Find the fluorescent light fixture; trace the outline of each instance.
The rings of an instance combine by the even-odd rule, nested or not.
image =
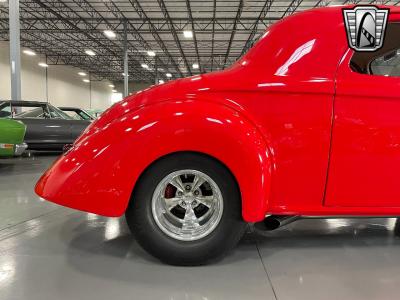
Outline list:
[[[194,63],[192,66],[193,69],[199,69],[199,64],[198,63]]]
[[[171,78],[172,76],[172,74],[171,73],[167,73],[165,74],[167,78]]]
[[[83,82],[88,83],[91,81],[88,79],[83,79]]]
[[[113,84],[109,84],[109,87],[114,88],[115,86]]]
[[[115,93],[118,91],[114,89],[113,88],[112,92]]]
[[[183,31],[183,33],[184,37],[189,39],[192,38],[193,38],[193,32],[189,30],[187,30]]]
[[[78,75],[82,76],[86,76],[87,74],[84,72],[78,72]]]
[[[141,64],[141,67],[145,69],[149,69],[149,66],[146,64]]]
[[[39,62],[38,64],[40,67],[47,68],[48,66],[49,65],[43,62]]]
[[[114,39],[116,36],[115,32],[111,30],[104,30],[103,32],[106,37],[110,39]]]
[[[23,53],[30,56],[34,56],[37,54],[35,52],[29,49],[25,49],[24,51],[23,49]]]
[[[156,52],[154,51],[147,51],[148,56],[154,57],[155,55],[156,57]]]
[[[159,80],[159,84],[164,84],[164,80],[160,79],[162,80]]]
[[[96,54],[93,50],[87,49],[89,50],[85,50],[85,53],[90,56],[95,56]]]

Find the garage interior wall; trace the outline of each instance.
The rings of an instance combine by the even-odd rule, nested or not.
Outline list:
[[[73,67],[61,65],[51,65],[47,68],[48,74],[48,99],[50,103],[56,106],[74,106],[86,109],[107,109],[111,104],[112,87],[109,87],[110,82],[106,80],[100,81],[92,81],[90,90],[90,84],[82,81],[84,78],[78,75],[79,69]],[[21,53],[21,88],[22,100],[46,101],[46,69],[37,65],[41,61],[46,61],[39,54],[35,56],[28,56]],[[9,52],[9,46],[8,42],[0,42],[0,72],[1,76],[0,85],[0,99],[10,99],[11,95]]]

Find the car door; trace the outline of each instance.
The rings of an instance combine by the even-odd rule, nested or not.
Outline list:
[[[64,116],[63,112],[48,103],[47,107],[50,115],[49,126],[53,129],[52,136],[54,143],[58,144],[62,144],[62,145],[71,143],[72,139],[72,124],[73,120],[67,116]]]
[[[64,144],[70,144],[74,142],[75,140],[91,122],[86,120],[79,120],[75,119],[60,109],[57,108],[51,105],[49,105],[49,109],[52,113],[52,115],[57,116],[63,119],[65,125],[65,129],[63,133],[65,135],[66,141]]]
[[[25,105],[14,106],[17,108],[18,106],[21,112],[15,115],[13,119],[23,122],[27,127],[25,138],[25,142],[31,147],[34,145],[45,145],[58,143],[59,138],[60,126],[59,121],[52,119],[46,104],[39,104],[35,105],[28,103]]]
[[[389,23],[383,48],[375,52],[354,52],[349,50],[342,61],[338,69],[334,110],[334,120],[329,168],[325,199],[325,206],[370,207],[400,207],[400,188],[399,181],[400,159],[400,23]]]
[[[86,128],[92,122],[85,120],[71,120],[71,143],[76,140],[76,139]]]

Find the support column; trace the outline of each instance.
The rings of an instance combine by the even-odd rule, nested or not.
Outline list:
[[[129,80],[128,82],[129,77],[128,62],[129,64],[128,57],[128,52],[127,33],[127,28],[126,19],[124,22],[124,65],[124,89],[123,96],[126,97],[129,95]]]
[[[89,73],[89,108],[92,109],[92,82],[91,73]]]
[[[11,100],[21,100],[21,69],[20,46],[20,23],[19,4],[19,0],[13,0],[9,2],[9,25],[10,47],[10,56],[11,78]]]
[[[49,91],[48,86],[48,67],[46,67],[45,70],[45,80],[46,96],[46,102],[49,102],[48,91]],[[46,56],[45,63],[48,64],[47,54]]]
[[[158,64],[157,55],[153,58],[155,58],[155,83],[157,86],[158,82]]]

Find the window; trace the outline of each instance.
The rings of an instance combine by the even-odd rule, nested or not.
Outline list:
[[[92,119],[90,115],[89,115],[85,112],[82,110],[71,110],[63,109],[64,114],[65,113],[72,118],[76,120],[90,120]]]
[[[76,120],[80,120],[82,119],[78,113],[74,111],[71,111],[63,110],[67,115]]]
[[[394,76],[399,77],[400,75],[400,49],[398,49],[390,52],[387,54],[379,57],[373,60],[370,64],[370,73],[376,75],[390,76]]]
[[[388,23],[384,43],[382,48],[374,52],[355,52],[351,60],[350,65],[353,71],[364,74],[387,76],[400,77],[400,23]]]
[[[11,107],[9,103],[1,103],[0,106],[0,118],[10,118],[11,116]]]
[[[14,118],[41,118],[41,119],[49,117],[47,112],[46,111],[44,106],[36,107],[27,107],[19,106],[19,108],[23,111],[19,113],[15,113]]]
[[[53,106],[49,104],[48,106],[49,108],[50,114],[51,112],[51,117],[54,118],[61,119],[72,120],[73,118],[68,115],[64,112],[56,107]]]

